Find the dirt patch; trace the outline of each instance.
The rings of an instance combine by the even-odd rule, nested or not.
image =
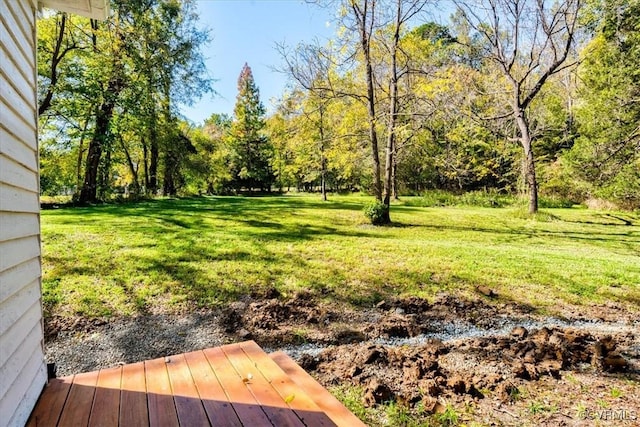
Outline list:
[[[562,317],[540,317],[529,307],[502,301],[489,291],[479,292],[478,299],[468,300],[442,294],[434,302],[413,297],[383,301],[370,309],[358,309],[328,302],[308,291],[285,298],[275,288],[233,303],[220,311],[192,314],[188,322],[163,316],[149,320],[137,319],[143,325],[149,324],[146,334],[167,330],[157,341],[156,352],[170,344],[173,352],[189,351],[201,346],[252,339],[267,350],[285,350],[325,386],[356,386],[363,391],[362,404],[371,408],[392,400],[420,418],[452,406],[460,415],[460,421],[471,421],[484,425],[591,425],[597,415],[601,421],[622,413],[626,417],[608,425],[634,425],[640,417],[640,317],[613,304],[590,308],[565,308]],[[54,318],[46,322],[47,339],[56,351],[74,353],[73,346],[84,339],[95,348],[96,340],[108,341],[116,328],[103,320],[72,320]],[[73,362],[87,370],[104,367]],[[119,343],[128,342],[120,332]],[[127,361],[124,349],[119,358]],[[66,360],[59,353],[56,360]]]
[[[447,405],[474,410],[469,420],[481,418],[508,425],[579,425],[590,420],[588,411],[602,410],[607,398],[625,410],[639,410],[640,398],[630,385],[638,386],[640,338],[637,334],[638,317],[613,306],[599,306],[593,314],[585,310],[567,310],[562,318],[543,318],[536,315],[531,307],[495,301],[488,291],[476,300],[465,300],[444,294],[433,302],[414,297],[380,302],[373,309],[355,310],[323,304],[308,293],[298,294],[289,299],[275,298],[255,302],[237,303],[226,310],[222,320],[230,326],[229,333],[242,333],[238,338],[251,338],[272,349],[284,347],[297,358],[299,363],[325,386],[350,385],[359,387],[364,391],[363,403],[369,408],[391,400],[423,415],[440,411]],[[582,387],[577,394],[574,385],[566,379],[583,375],[591,386],[610,392],[599,399]],[[535,396],[542,384],[554,384],[553,398]],[[624,395],[626,400],[615,402],[617,394]],[[295,344],[303,344],[299,353]],[[614,319],[623,321],[606,323]]]
[[[467,339],[446,343],[439,340],[431,340],[416,347],[360,344],[344,345],[326,350],[315,356],[303,356],[299,363],[307,370],[316,373],[326,385],[348,382],[365,388],[368,404],[375,404],[390,400],[411,404],[417,403],[424,399],[465,395],[481,399],[486,394],[496,391],[505,402],[512,400],[512,394],[507,384],[513,384],[519,380],[537,380],[544,375],[559,379],[563,371],[588,369],[596,373],[617,372],[632,372],[635,368],[630,365],[636,361],[631,355],[622,355],[620,348],[628,349],[636,337],[631,333],[599,338],[586,331],[541,328],[530,333],[524,328],[515,328],[511,336]],[[386,393],[378,393],[381,388]]]

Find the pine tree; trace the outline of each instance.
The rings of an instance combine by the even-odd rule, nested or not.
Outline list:
[[[234,154],[231,166],[236,190],[244,188],[250,191],[257,189],[264,191],[270,191],[274,176],[271,170],[270,162],[272,155],[272,150],[268,140],[262,131],[265,126],[265,109],[260,100],[259,90],[254,80],[251,68],[245,63],[238,79],[238,93],[234,110],[234,119],[231,129],[231,137]]]

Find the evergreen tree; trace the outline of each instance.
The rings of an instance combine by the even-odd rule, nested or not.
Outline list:
[[[234,119],[231,129],[231,139],[233,153],[231,167],[235,186],[238,191],[244,188],[249,190],[258,189],[265,191],[270,191],[274,178],[270,165],[272,154],[271,146],[263,131],[265,124],[265,109],[260,100],[259,90],[255,83],[251,69],[245,62],[238,79],[238,93],[234,110]]]

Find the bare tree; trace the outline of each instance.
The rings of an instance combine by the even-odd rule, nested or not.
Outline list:
[[[311,111],[303,110],[303,114],[311,121],[314,121],[318,131],[318,146],[320,154],[321,193],[323,201],[327,201],[326,187],[327,165],[326,151],[327,145],[325,118],[327,107],[335,93],[330,78],[330,70],[334,61],[330,50],[322,47],[317,42],[313,44],[300,44],[294,50],[289,49],[283,44],[278,44],[276,47],[284,61],[284,72],[292,78],[297,84],[303,88],[310,98],[316,98],[315,108]],[[316,121],[312,116],[317,117]]]
[[[376,126],[376,103],[373,64],[371,53],[372,40],[377,23],[376,19],[377,5],[376,0],[348,0],[348,9],[351,13],[351,29],[358,33],[359,43],[364,62],[366,82],[366,101],[369,120],[369,136],[371,148],[373,164],[374,194],[377,200],[382,202],[382,192],[381,173],[378,144],[378,136]]]
[[[576,37],[578,12],[582,6],[582,0],[560,0],[552,2],[541,0],[480,0],[475,2],[454,0],[463,17],[469,24],[483,39],[483,56],[493,62],[511,87],[505,90],[509,104],[508,111],[495,119],[508,118],[514,122],[517,130],[517,138],[523,149],[523,175],[529,195],[529,213],[536,213],[538,209],[538,190],[533,149],[534,140],[528,117],[528,109],[548,79],[561,71],[574,65],[568,58]]]
[[[396,132],[398,123],[399,104],[398,99],[398,84],[400,79],[409,72],[408,64],[399,65],[398,57],[400,52],[400,39],[403,28],[409,20],[422,11],[426,4],[426,0],[395,0],[391,39],[389,43],[383,42],[389,52],[389,114],[387,126],[387,139],[385,155],[384,197],[382,201],[386,208],[383,223],[390,223],[389,209],[390,201],[395,189],[394,181],[396,160],[397,138]]]

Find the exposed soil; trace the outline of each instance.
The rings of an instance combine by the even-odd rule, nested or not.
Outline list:
[[[253,339],[267,350],[284,349],[325,386],[350,385],[362,387],[364,406],[372,407],[393,400],[421,416],[442,412],[448,407],[454,409],[461,422],[482,425],[593,425],[596,419],[603,425],[640,425],[640,315],[613,304],[588,308],[567,308],[561,318],[536,316],[531,308],[500,300],[491,290],[479,289],[477,298],[469,301],[443,294],[432,303],[415,297],[383,302],[370,309],[354,309],[323,302],[320,297],[302,292],[286,299],[273,290],[231,304],[221,311],[200,313],[172,334],[211,334],[215,339],[179,342],[170,346],[170,351],[190,351],[195,347],[249,339]],[[52,350],[47,357],[55,359],[64,375],[66,369],[59,360],[71,360],[64,352],[79,352],[77,345],[98,336],[109,342],[109,330],[123,330],[103,321],[66,321],[51,318],[45,327]],[[162,345],[146,352],[138,347],[139,356],[157,357]],[[138,326],[148,324],[150,319],[137,319]],[[121,356],[120,362],[133,361]],[[97,365],[110,363],[97,360]]]

